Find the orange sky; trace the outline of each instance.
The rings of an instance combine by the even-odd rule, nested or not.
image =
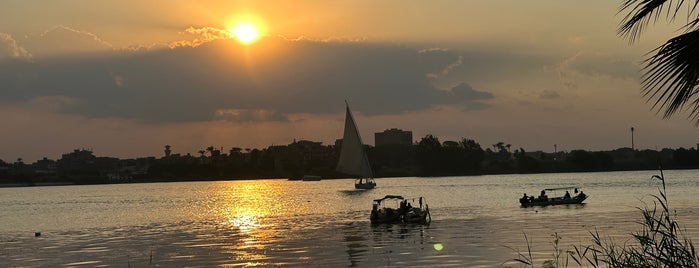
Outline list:
[[[618,1],[291,1],[10,1],[4,1],[0,16],[0,81],[8,92],[0,96],[0,116],[6,119],[0,137],[0,160],[12,161],[21,156],[31,162],[44,156],[53,159],[76,148],[92,148],[97,155],[125,157],[161,156],[164,144],[171,144],[175,153],[193,153],[208,146],[223,147],[263,148],[302,139],[332,143],[341,136],[345,99],[351,103],[365,142],[373,144],[373,133],[394,127],[413,131],[415,140],[432,133],[443,141],[473,138],[485,148],[500,141],[529,150],[577,149],[602,150],[630,146],[629,128],[636,127],[636,147],[655,149],[696,146],[697,128],[681,114],[667,121],[654,113],[639,93],[640,65],[644,54],[677,33],[680,23],[666,25],[664,21],[650,28],[638,43],[631,44],[616,35]],[[241,20],[256,25],[261,37],[247,46],[234,41],[229,29]]]

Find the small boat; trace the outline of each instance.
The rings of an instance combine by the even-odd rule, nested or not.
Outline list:
[[[336,170],[346,174],[356,176],[355,183],[355,189],[372,189],[376,187],[376,183],[373,177],[373,173],[368,159],[356,124],[354,120],[348,104],[346,102],[346,114],[344,131],[340,156]]]
[[[396,223],[404,223],[427,224],[431,223],[431,217],[427,203],[423,197],[413,198],[409,200],[401,196],[395,195],[386,195],[384,198],[373,200],[372,209],[370,216],[370,220],[372,224],[376,224],[387,223],[391,224]],[[393,207],[387,206],[387,204],[392,202],[397,202],[398,204]],[[415,202],[416,198],[418,202],[416,206]]]
[[[551,188],[542,190],[538,197],[531,196],[527,196],[526,193],[519,200],[522,207],[539,206],[559,205],[564,204],[580,204],[589,197],[580,188],[572,186],[572,187]],[[565,194],[560,196],[548,197],[547,192],[559,192],[565,191]],[[574,193],[572,197],[570,193],[571,189]]]
[[[313,175],[305,175],[300,179],[303,181],[319,181],[323,178],[321,176]]]

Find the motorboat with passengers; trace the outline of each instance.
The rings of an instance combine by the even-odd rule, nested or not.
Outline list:
[[[568,187],[550,188],[542,190],[538,197],[529,196],[525,193],[519,200],[521,207],[542,206],[556,205],[569,204],[582,204],[589,196],[584,193],[580,188],[573,186]],[[549,197],[546,192],[552,193],[556,193],[557,196]],[[564,194],[560,195],[564,190],[565,192]],[[570,191],[573,191],[573,195],[571,195]]]
[[[403,196],[395,195],[386,195],[385,197],[373,200],[372,209],[370,219],[372,224],[389,223],[404,223],[427,224],[431,223],[431,216],[429,211],[429,207],[426,202],[425,198],[421,197],[413,198],[404,198]]]

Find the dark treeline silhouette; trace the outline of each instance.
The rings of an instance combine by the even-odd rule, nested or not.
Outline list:
[[[120,159],[112,157],[96,157],[91,150],[80,149],[63,155],[59,160],[43,159],[31,164],[25,164],[21,158],[11,164],[0,159],[0,183],[28,185],[119,183],[124,182],[180,181],[203,180],[281,178],[299,178],[306,174],[320,175],[325,178],[345,178],[350,176],[336,172],[335,168],[341,145],[324,145],[320,142],[306,141],[295,141],[288,145],[269,147],[265,149],[244,149],[235,147],[226,152],[211,146],[193,155],[169,154],[160,158],[148,157],[133,159]],[[427,135],[412,145],[386,145],[377,147],[365,146],[376,177],[431,176],[460,176],[467,175],[610,171],[633,170],[654,170],[661,164],[667,169],[680,169],[699,168],[699,151],[694,148],[664,149],[660,151],[623,148],[607,151],[597,151],[573,150],[569,152],[527,152],[523,148],[513,149],[510,144],[499,142],[485,149],[475,140],[464,138],[459,141],[440,141],[436,136]]]

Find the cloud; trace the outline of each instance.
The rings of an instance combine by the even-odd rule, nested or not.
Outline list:
[[[419,51],[419,58],[421,65],[423,65],[427,73],[428,77],[435,79],[449,74],[451,70],[463,64],[463,57],[447,49],[441,48],[431,48],[429,49],[424,49]]]
[[[571,66],[571,68],[581,73],[593,76],[606,76],[619,79],[636,79],[640,77],[640,66],[633,60],[614,57],[609,57],[602,55],[592,57],[585,57],[575,61]]]
[[[466,83],[461,83],[451,89],[452,95],[456,98],[450,98],[457,100],[465,100],[469,101],[478,100],[491,99],[494,97],[492,93],[482,91],[478,91]]]
[[[113,45],[103,40],[95,34],[85,31],[78,30],[67,26],[59,25],[48,30],[37,36],[30,36],[25,40],[21,41],[22,45],[26,47],[35,57],[49,57],[71,55],[109,51],[115,49]]]
[[[183,46],[196,47],[201,45],[207,43],[218,40],[222,40],[231,39],[233,36],[228,30],[211,27],[202,27],[198,28],[190,27],[185,30],[185,33],[192,35],[195,38],[190,40],[186,39],[178,41],[172,42],[169,45],[170,48],[174,48]]]
[[[50,96],[72,100],[60,104],[58,109],[61,113],[82,115],[91,118],[118,118],[156,123],[222,120],[241,122],[264,121],[286,121],[291,114],[332,114],[341,112],[344,100],[348,100],[355,111],[367,115],[389,115],[421,110],[440,105],[456,105],[474,110],[488,107],[479,101],[493,98],[492,94],[474,89],[467,84],[460,84],[448,91],[437,89],[426,75],[429,70],[446,70],[459,61],[459,56],[422,52],[418,49],[397,45],[355,42],[295,40],[273,37],[264,38],[251,46],[244,46],[231,39],[222,39],[226,34],[213,28],[190,28],[186,31],[202,36],[200,40],[208,40],[195,46],[185,45],[156,50],[112,50],[80,57],[43,58],[31,63],[0,64],[0,83],[6,85],[7,91],[0,98],[0,102],[15,102]],[[430,60],[430,55],[440,58]]]
[[[604,54],[595,54],[585,53],[579,51],[573,55],[567,57],[555,64],[553,68],[557,72],[560,83],[567,89],[576,89],[579,87],[581,76],[585,76],[584,80],[593,77],[607,77],[615,79],[635,79],[639,77],[639,67],[631,60],[618,56],[612,56]]]
[[[495,98],[493,94],[489,92],[481,91],[475,89],[466,83],[463,82],[453,87],[448,91],[444,91],[440,97],[442,99],[441,103],[448,104],[456,104],[463,109],[468,110],[478,110],[490,107],[481,101],[486,100]]]
[[[560,98],[560,96],[557,91],[544,90],[540,93],[539,97],[542,99],[556,99]]]
[[[289,120],[286,116],[279,114],[273,110],[256,110],[234,109],[221,109],[216,111],[216,118],[228,121],[237,122],[246,122],[248,123],[252,122],[269,121],[288,122]]]
[[[7,59],[31,59],[32,55],[25,49],[18,44],[15,39],[13,39],[11,35],[4,33],[0,32],[0,60]]]

